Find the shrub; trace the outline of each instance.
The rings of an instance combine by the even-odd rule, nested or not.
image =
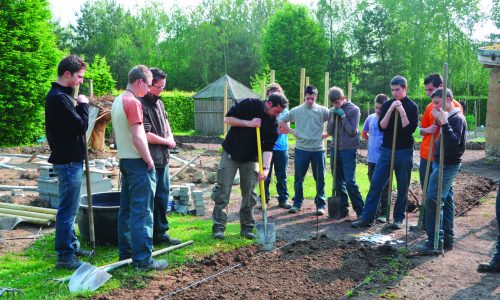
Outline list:
[[[56,65],[63,54],[58,50],[50,21],[51,17],[48,1],[44,0],[28,0],[18,1],[0,0],[0,71],[2,83],[0,87],[0,146],[10,146],[34,143],[38,138],[44,135],[44,99],[50,87],[50,82],[56,79]]]
[[[167,112],[169,121],[172,131],[184,131],[194,129],[194,102],[192,98],[193,93],[174,90],[174,91],[163,92],[161,95],[163,101]]]
[[[93,92],[94,96],[98,97],[104,95],[112,93],[114,88],[115,88],[116,82],[113,78],[108,64],[105,57],[101,57],[98,55],[96,55],[92,64],[88,66],[85,75],[85,79],[93,81]],[[90,94],[89,90],[89,84],[87,84],[82,88],[82,92],[87,95]]]

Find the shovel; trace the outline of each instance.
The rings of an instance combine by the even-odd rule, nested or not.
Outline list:
[[[390,216],[392,197],[392,190],[393,174],[395,157],[396,139],[398,125],[399,117],[399,113],[396,109],[394,112],[394,127],[393,134],[392,149],[390,167],[390,173],[388,185],[388,195],[387,202],[386,221],[388,225],[390,222]]]
[[[275,223],[267,223],[267,204],[265,200],[264,180],[259,180],[260,194],[261,201],[262,205],[262,218],[263,222],[256,224],[257,235],[258,241],[262,250],[266,251],[270,251],[274,249],[276,240],[275,229]],[[263,167],[262,154],[260,134],[260,128],[256,127],[258,153],[259,173],[263,175]]]
[[[337,194],[336,180],[337,172],[337,160],[338,138],[338,125],[339,127],[338,117],[334,114],[334,140],[333,147],[334,151],[333,158],[333,175],[332,192],[332,196],[328,200],[328,214],[330,218],[340,219],[342,206],[341,203],[341,198]]]
[[[417,228],[423,230],[425,230],[424,226],[423,221],[425,214],[425,204],[428,185],[429,175],[430,171],[430,167],[432,163],[431,159],[432,159],[435,134],[434,132],[431,137],[428,155],[426,168],[424,178],[424,183],[423,188],[422,199],[419,210],[419,215]]]
[[[88,291],[94,291],[100,287],[110,279],[112,275],[107,273],[113,270],[129,264],[133,261],[130,258],[125,260],[120,261],[100,267],[94,266],[88,263],[83,263],[72,275],[56,280],[62,283],[69,281],[69,289],[71,292]],[[193,244],[193,240],[159,250],[153,252],[152,257],[172,251]]]

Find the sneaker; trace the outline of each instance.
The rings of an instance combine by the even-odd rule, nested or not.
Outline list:
[[[181,244],[181,241],[179,239],[171,238],[168,234],[164,234],[164,235],[154,238],[154,242],[158,244],[166,243],[167,244],[172,245],[176,245]]]
[[[398,230],[403,228],[403,224],[402,221],[394,221],[393,223],[389,225],[390,230],[391,229]]]
[[[163,270],[167,268],[168,267],[168,263],[167,260],[153,260],[150,264],[143,266],[136,266],[137,269],[144,270]]]
[[[414,252],[417,255],[430,256],[434,255],[438,255],[442,253],[444,253],[442,243],[439,243],[438,248],[436,251],[433,247],[429,247],[427,243],[427,241],[416,246]]]
[[[278,206],[280,208],[286,209],[290,209],[292,206],[290,204],[286,203],[279,203]]]
[[[318,216],[322,216],[325,215],[325,209],[323,208],[318,208],[316,212],[317,217]]]
[[[91,257],[94,253],[95,252],[87,250],[79,249],[76,252],[75,250],[75,255],[78,257]]]
[[[495,273],[500,272],[500,261],[493,261],[493,260],[488,263],[482,263],[478,265],[478,267],[477,271],[480,272],[484,272]]]
[[[247,239],[252,240],[256,239],[256,235],[253,233],[248,231],[246,232],[240,232],[240,236],[241,236]]]
[[[288,211],[291,215],[292,214],[296,213],[301,210],[301,208],[296,206],[292,206]]]
[[[368,227],[372,226],[371,223],[371,222],[363,220],[364,219],[360,219],[351,223],[351,227],[356,228]]]
[[[212,238],[215,239],[224,240],[225,237],[224,232],[225,231],[216,231],[212,233]]]
[[[386,217],[384,216],[379,216],[376,220],[377,223],[386,223]]]
[[[59,258],[56,262],[56,269],[77,270],[82,264],[82,262],[75,257],[72,258],[68,260],[59,260]]]

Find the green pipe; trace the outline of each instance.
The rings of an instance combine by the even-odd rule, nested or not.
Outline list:
[[[16,215],[12,215],[8,214],[0,213],[0,216],[7,217],[18,217],[24,221],[30,223],[47,226],[49,226],[51,225],[51,221],[47,219],[45,219],[30,217]]]
[[[1,203],[0,201],[0,208],[4,208],[17,210],[28,211],[46,214],[56,215],[57,211],[56,209],[37,207],[25,205],[12,204],[8,203]]]
[[[55,221],[56,216],[55,215],[39,213],[35,212],[26,211],[11,209],[4,208],[0,208],[0,213],[8,214],[13,215],[30,217],[43,219],[47,219],[53,221]]]

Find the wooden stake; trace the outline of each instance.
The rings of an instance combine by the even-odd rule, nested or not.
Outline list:
[[[436,200],[437,202],[435,216],[434,241],[434,251],[437,252],[438,250],[440,225],[441,221],[441,212],[443,185],[443,175],[444,153],[444,138],[442,129],[441,127],[440,138],[439,168],[438,179],[438,188]],[[443,69],[443,84],[442,105],[442,109],[446,111],[447,90],[448,64],[444,62]]]
[[[329,108],[328,102],[329,84],[330,79],[329,78],[329,72],[325,72],[324,87],[324,106],[328,108]],[[324,148],[326,149],[325,153],[328,153],[328,145],[326,137],[324,140]],[[328,126],[325,123],[324,127]],[[325,156],[326,158],[326,155]]]
[[[263,80],[261,85],[262,91],[262,99],[265,100],[266,98],[266,87],[265,80]]]
[[[304,92],[305,78],[305,74],[306,70],[305,68],[301,68],[300,71],[300,96],[299,104],[302,104],[304,101]]]
[[[223,120],[227,113],[228,109],[228,84],[226,80],[224,83],[224,89],[223,110],[224,108],[223,116]],[[228,135],[227,134],[228,128],[228,124],[223,121],[223,128],[224,136]]]
[[[477,133],[478,121],[477,110],[478,112],[477,105],[477,100],[475,100],[474,103],[474,108],[475,124],[475,137],[477,140]]]
[[[305,86],[309,86],[310,84],[310,78],[308,77],[306,77],[305,84]]]
[[[350,103],[352,100],[352,84],[350,81],[348,84],[348,96],[347,98],[349,99],[347,99]]]
[[[91,97],[95,96],[94,95],[93,90],[93,80],[89,80],[89,92]]]
[[[270,75],[270,81],[271,83],[275,83],[275,70],[271,70]]]

